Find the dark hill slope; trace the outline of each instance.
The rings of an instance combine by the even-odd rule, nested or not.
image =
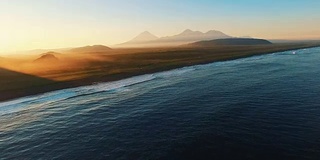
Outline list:
[[[263,39],[244,38],[243,38],[229,38],[225,39],[221,39],[206,41],[201,41],[189,44],[189,45],[194,46],[206,47],[226,45],[268,45],[272,44],[271,42]]]

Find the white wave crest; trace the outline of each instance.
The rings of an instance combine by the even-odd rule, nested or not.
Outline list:
[[[100,83],[90,86],[83,87],[83,89],[87,90],[91,90],[97,92],[102,91],[106,91],[118,89],[120,88],[129,86],[137,84],[148,81],[152,80],[156,77],[152,74],[150,74],[146,75],[138,76],[121,80],[112,82],[108,82]]]
[[[195,67],[191,66],[192,67],[186,67],[178,69],[171,70],[169,71],[159,72],[155,74],[155,77],[159,78],[163,78],[177,76],[181,75],[188,72],[196,70]]]
[[[0,103],[0,115],[5,114],[13,112],[19,110],[25,106],[34,105],[40,104],[41,105],[58,101],[77,96],[98,93],[98,92],[114,90],[134,85],[153,80],[157,78],[167,78],[175,76],[178,76],[197,69],[192,66],[173,70],[138,76],[133,77],[117,81],[97,83],[93,85],[88,86],[84,86],[73,88],[49,92],[37,95],[19,98],[14,100],[9,101]]]

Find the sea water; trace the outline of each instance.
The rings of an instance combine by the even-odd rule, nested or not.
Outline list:
[[[94,84],[96,85],[61,90],[0,103],[0,159],[122,159],[126,160],[137,159],[274,159],[320,159],[320,48],[312,48],[257,56],[229,61],[194,66],[163,72],[139,76],[113,82]]]

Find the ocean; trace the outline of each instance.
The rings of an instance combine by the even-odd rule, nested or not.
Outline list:
[[[187,67],[168,71],[134,77],[114,82],[100,83],[94,85],[61,90],[17,99],[0,103],[0,159],[6,160],[17,159],[69,159],[148,160],[159,159],[163,160],[216,159],[320,159],[320,48],[311,48],[270,54],[234,60]]]

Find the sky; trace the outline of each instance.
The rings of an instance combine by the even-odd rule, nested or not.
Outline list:
[[[204,32],[211,30],[218,30],[223,32],[232,36],[247,36],[270,39],[320,39],[320,0],[0,0],[0,53],[36,49],[47,49],[73,47],[97,44],[101,44],[110,46],[127,41],[144,31],[148,31],[158,36],[165,36],[174,35],[179,33],[186,29],[196,30]]]

